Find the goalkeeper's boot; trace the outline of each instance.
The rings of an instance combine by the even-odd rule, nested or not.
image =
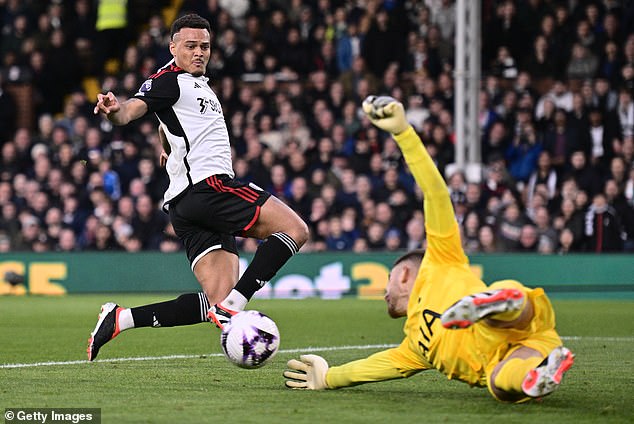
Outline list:
[[[119,320],[119,315],[123,308],[114,303],[105,303],[101,308],[97,323],[88,341],[87,354],[88,352],[88,360],[92,361],[96,358],[101,347],[114,338],[120,333]]]
[[[208,310],[208,316],[217,327],[222,330],[225,324],[229,322],[232,316],[236,315],[239,311],[229,309],[225,307],[220,304],[216,304]]]
[[[560,345],[550,353],[539,366],[533,369],[527,374],[522,383],[522,390],[528,397],[538,398],[550,394],[558,388],[562,380],[564,373],[570,369],[574,362],[574,354],[568,349]]]
[[[473,295],[465,296],[450,307],[441,315],[441,322],[444,327],[451,329],[468,328],[476,322],[490,315],[495,314],[519,310],[524,304],[524,294],[521,290],[515,289],[501,289],[488,292],[477,293]]]

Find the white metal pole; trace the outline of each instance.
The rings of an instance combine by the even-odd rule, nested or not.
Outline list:
[[[457,0],[456,6],[455,57],[454,81],[455,91],[454,104],[456,143],[455,144],[455,162],[459,169],[463,169],[465,165],[465,148],[466,144],[465,137],[465,76],[466,66],[465,31],[466,22],[465,15],[466,7],[465,3],[469,0]]]
[[[468,162],[472,165],[481,163],[481,140],[479,126],[479,97],[481,74],[481,44],[480,39],[481,17],[480,0],[472,0],[470,4],[468,15],[467,35],[468,41],[468,59],[469,87],[468,91],[469,101],[469,108],[467,125],[469,129],[468,144]]]

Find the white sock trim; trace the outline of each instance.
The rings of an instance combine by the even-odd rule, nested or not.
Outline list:
[[[298,247],[295,241],[288,235],[282,232],[277,232],[279,233],[274,233],[270,236],[273,236],[277,238],[281,241],[288,247],[291,252],[291,255],[295,255],[298,251]]]
[[[241,293],[234,289],[230,293],[221,303],[222,306],[228,309],[241,311],[245,308],[248,301]]]
[[[119,314],[118,319],[118,323],[120,331],[122,331],[126,330],[130,328],[134,328],[134,324],[133,315],[132,317],[131,309],[127,308],[123,308]]]
[[[208,321],[209,321],[209,319],[207,315],[210,307],[206,294],[202,292],[198,293],[199,298],[199,302],[201,318],[201,322]]]

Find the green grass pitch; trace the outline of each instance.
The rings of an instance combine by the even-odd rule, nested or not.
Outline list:
[[[383,301],[348,299],[333,301],[317,300],[254,300],[249,308],[264,311],[278,323],[282,338],[280,351],[271,363],[258,370],[242,370],[228,363],[219,353],[219,331],[210,325],[127,331],[103,348],[97,361],[90,363],[85,361],[86,340],[94,325],[101,303],[112,300],[129,307],[171,298],[171,295],[71,295],[63,297],[0,297],[0,413],[6,408],[82,407],[102,409],[102,423],[184,423],[207,422],[250,423],[481,423],[634,423],[634,301],[554,301],[558,329],[566,343],[577,355],[575,367],[567,374],[561,389],[542,401],[516,405],[503,404],[493,400],[485,389],[475,389],[456,381],[448,381],[436,371],[423,372],[408,379],[366,385],[334,391],[314,392],[289,390],[284,387],[282,375],[287,360],[302,353],[317,353],[336,364],[363,357],[381,348],[376,346],[394,344],[400,342],[402,321],[388,319]],[[145,360],[115,360],[142,356]],[[16,364],[29,365],[21,367],[7,367]]]

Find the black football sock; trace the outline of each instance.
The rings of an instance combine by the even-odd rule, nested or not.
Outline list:
[[[168,327],[188,325],[204,322],[208,322],[207,313],[210,306],[207,297],[203,292],[184,294],[173,300],[131,308],[130,308],[134,322],[134,327]]]
[[[274,277],[277,272],[298,250],[296,242],[288,235],[284,233],[279,232],[271,235],[259,246],[251,262],[236,285],[234,289],[240,293],[248,300],[261,288]]]

